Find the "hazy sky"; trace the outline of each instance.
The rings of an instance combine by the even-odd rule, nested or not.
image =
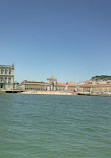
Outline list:
[[[47,81],[45,80],[53,74],[58,80],[58,82],[71,82],[69,81],[78,82],[90,79],[92,76],[105,74],[107,75],[111,75],[111,0],[0,0],[0,64],[8,65],[13,63],[14,61],[15,65],[15,80],[20,82],[24,80]]]

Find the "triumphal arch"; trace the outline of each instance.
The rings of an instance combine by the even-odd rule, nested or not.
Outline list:
[[[55,76],[51,76],[51,77],[47,79],[47,88],[45,88],[49,91],[56,91],[57,89],[57,79],[53,77]]]

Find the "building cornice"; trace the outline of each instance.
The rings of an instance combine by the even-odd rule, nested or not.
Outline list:
[[[0,74],[0,78],[1,76],[4,77],[14,77],[14,75],[6,74]]]

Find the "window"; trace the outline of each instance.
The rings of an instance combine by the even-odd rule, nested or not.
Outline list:
[[[11,78],[9,76],[8,83],[11,83]]]
[[[9,70],[9,74],[11,74],[11,70]]]
[[[5,74],[7,74],[7,69],[5,69]]]
[[[2,68],[1,70],[1,74],[3,74],[4,70]]]
[[[7,77],[5,77],[5,83],[7,83]]]
[[[3,88],[3,85],[1,85],[1,88]]]
[[[3,77],[1,77],[1,82],[3,82]]]

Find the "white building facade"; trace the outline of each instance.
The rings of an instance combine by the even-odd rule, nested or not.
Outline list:
[[[14,86],[14,64],[10,65],[0,65],[0,90],[13,90]]]

